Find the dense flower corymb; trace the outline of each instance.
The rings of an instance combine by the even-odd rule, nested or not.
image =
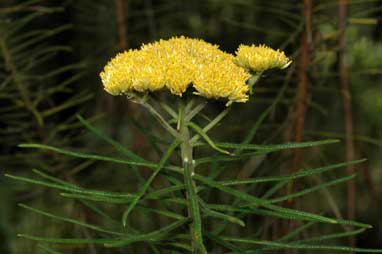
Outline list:
[[[226,98],[231,102],[245,102],[249,99],[247,93],[249,89],[245,82],[251,76],[246,71],[235,64],[233,56],[218,49],[218,46],[210,44],[201,40],[193,39],[182,37],[177,37],[167,40],[162,40],[149,44],[144,45],[138,50],[132,50],[119,54],[108,63],[100,75],[106,91],[113,95],[125,94],[134,91],[144,92],[167,88],[174,94],[180,96],[184,93],[189,86],[193,86],[196,90],[196,94],[209,98]]]
[[[285,55],[283,51],[275,50],[264,45],[257,46],[253,45],[249,46],[244,45],[240,45],[236,52],[235,63],[240,66],[244,68],[248,69],[254,72],[262,72],[266,70],[274,68],[278,68],[282,69],[288,67],[291,62]]]

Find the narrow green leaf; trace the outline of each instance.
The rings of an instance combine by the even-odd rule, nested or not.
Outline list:
[[[301,233],[305,231],[315,224],[318,223],[314,221],[310,221],[298,227],[293,230],[288,232],[288,233],[281,237],[282,238],[277,239],[278,242],[282,242],[290,239],[294,237],[299,235]]]
[[[275,184],[269,189],[266,191],[262,197],[263,199],[267,199],[273,195],[282,188],[290,182],[290,180],[283,180]]]
[[[162,126],[165,130],[178,140],[182,140],[178,132],[170,125],[168,123],[158,111],[152,106],[144,99],[136,101],[136,102],[145,107],[154,117],[154,118],[158,120],[158,121]]]
[[[108,244],[116,242],[116,239],[87,239],[67,238],[53,238],[43,237],[33,236],[25,234],[19,234],[16,236],[23,238],[40,242],[56,243],[61,244]]]
[[[178,119],[178,114],[169,106],[165,103],[164,102],[160,102],[161,107],[174,119]]]
[[[133,199],[135,197],[128,197],[122,198],[118,197],[102,196],[87,195],[71,193],[60,193],[61,196],[67,198],[77,199],[84,200],[88,200],[92,201],[109,203],[116,204],[126,204],[130,203]]]
[[[151,208],[147,207],[139,206],[140,211],[146,212],[150,212],[159,214],[164,216],[178,220],[186,219],[185,218],[185,217],[176,213],[170,211],[157,208]]]
[[[192,252],[192,247],[187,244],[183,243],[173,242],[174,243],[169,243],[168,245],[178,248],[183,249],[187,251]]]
[[[194,123],[192,122],[188,122],[186,125],[190,127],[198,134],[209,144],[211,148],[215,149],[215,150],[225,154],[230,154],[229,152],[218,147],[215,144],[201,128]]]
[[[87,94],[83,96],[74,96],[67,101],[55,107],[50,108],[42,112],[42,116],[45,117],[47,117],[60,112],[61,111],[62,111],[75,106],[84,102],[91,99],[93,96],[93,94]]]
[[[345,246],[339,246],[317,245],[300,244],[290,243],[282,243],[274,241],[270,241],[250,239],[241,238],[227,237],[223,237],[223,239],[230,242],[234,242],[250,244],[259,245],[268,247],[272,247],[270,248],[265,248],[268,249],[294,249],[317,250],[326,250],[345,251],[349,251],[367,253],[382,253],[382,249],[371,249],[357,248],[353,248]],[[254,251],[252,252],[245,252],[248,253],[257,253]]]
[[[351,176],[347,176],[339,178],[335,180],[324,183],[318,185],[312,186],[314,187],[307,188],[301,191],[296,192],[276,198],[269,200],[270,203],[276,203],[288,200],[308,194],[318,190],[345,182],[355,178],[356,175],[349,175]]]
[[[154,231],[150,233],[144,234],[135,235],[104,244],[105,247],[120,247],[128,245],[135,242],[141,242],[141,241],[145,242],[158,241],[162,238],[164,237],[170,232],[181,226],[190,220],[186,217],[185,219],[179,220],[169,225],[158,230]]]
[[[97,129],[86,120],[84,118],[79,115],[77,115],[77,117],[82,124],[90,131],[96,136],[113,146],[118,151],[125,155],[130,159],[134,161],[144,162],[148,162],[133,152],[127,149],[122,145],[106,135],[106,134]]]
[[[134,195],[127,197],[120,197],[111,193],[111,195],[104,195],[100,196],[94,195],[87,195],[72,193],[60,193],[60,195],[66,198],[70,198],[83,200],[87,200],[99,202],[103,202],[115,204],[128,204],[132,202],[134,198]],[[173,186],[160,190],[149,193],[143,200],[158,200],[180,204],[186,205],[186,201],[182,199],[172,198],[162,198],[164,195],[180,190],[184,189],[184,185],[180,186]]]
[[[202,129],[204,133],[206,133],[216,125],[228,114],[231,109],[231,107],[227,107],[220,113]],[[193,144],[194,143],[198,140],[200,136],[199,135],[195,135],[195,136],[191,138],[190,142]]]
[[[282,87],[279,91],[276,97],[273,101],[271,105],[261,114],[242,142],[242,145],[248,144],[252,141],[261,125],[265,119],[272,111],[280,101],[282,98],[286,90],[289,79],[290,78],[286,78]],[[234,152],[234,154],[240,154],[242,150],[238,147]]]
[[[337,139],[329,139],[327,140],[318,141],[302,142],[296,143],[274,144],[266,145],[246,144],[224,143],[215,143],[218,147],[245,150],[280,150],[293,149],[300,148],[313,147],[330,144],[337,143],[341,141]]]
[[[98,226],[86,223],[73,219],[55,215],[38,209],[30,207],[24,204],[19,204],[19,206],[30,211],[34,212],[47,217],[57,220],[61,221],[66,222],[77,225],[87,228],[97,231],[110,234],[117,235],[124,235],[123,233],[119,232],[112,231],[104,229]]]
[[[264,216],[280,218],[292,220],[312,221],[319,222],[323,222],[328,223],[327,221],[317,220],[317,218],[313,218],[302,213],[294,214],[296,213],[290,213],[282,211],[272,210],[271,211],[254,207],[252,207],[252,213],[255,214]],[[329,223],[341,225],[350,225],[358,227],[367,228],[371,228],[373,227],[368,224],[360,223],[360,222],[344,220],[340,219],[330,218],[332,220]]]
[[[73,26],[68,24],[69,25],[63,25],[59,26],[56,28],[48,30],[34,30],[32,36],[21,42],[19,42],[17,46],[13,47],[12,52],[12,54],[16,55],[20,53],[20,51],[21,51],[27,48],[34,47],[36,43],[38,43],[50,37],[54,36],[67,30],[71,28]]]
[[[222,185],[214,181],[199,175],[198,176],[194,175],[194,179],[198,180],[211,187],[216,188],[233,196],[257,206],[262,206],[276,212],[280,213],[285,216],[288,216],[292,218],[299,219],[311,220],[335,224],[339,223],[344,224],[337,220],[319,215],[297,210],[278,206],[271,204],[266,200],[261,199]]]
[[[62,185],[32,179],[6,174],[4,175],[9,178],[25,182],[39,185],[56,189],[66,191],[83,194],[86,194],[101,197],[112,197],[127,198],[131,198],[135,195],[122,193],[109,192],[90,190],[79,187],[78,186]]]
[[[255,152],[245,153],[238,155],[231,154],[231,156],[224,155],[214,156],[203,157],[198,159],[195,161],[196,165],[197,166],[208,163],[224,162],[241,160],[245,158],[252,158],[260,156],[263,156],[272,152],[279,151],[277,150],[263,150],[261,151]]]
[[[281,212],[279,211],[269,210],[258,208],[252,208],[252,209],[251,213],[262,216],[267,217],[272,217],[290,220],[310,221],[329,223],[326,221],[324,221],[320,219],[317,220],[317,218],[313,218],[310,216],[306,216],[303,214],[298,214]],[[335,220],[328,222],[330,223],[336,223],[333,221]]]
[[[47,246],[39,244],[38,247],[39,248],[46,252],[46,253],[55,254],[67,254],[53,249]]]
[[[125,228],[127,221],[127,219],[130,213],[134,208],[141,198],[146,192],[149,187],[162,168],[164,167],[168,159],[169,159],[173,152],[180,143],[180,141],[176,140],[170,145],[164,154],[159,163],[157,167],[151,175],[144,184],[143,186],[132,201],[126,210],[123,214],[122,219],[122,223]]]
[[[343,167],[350,165],[353,165],[365,162],[367,160],[365,159],[359,159],[361,160],[356,160],[349,162],[343,162],[327,166],[310,169],[302,169],[295,173],[289,175],[283,176],[273,176],[269,177],[257,178],[244,179],[234,180],[220,181],[219,183],[225,186],[237,185],[246,184],[260,183],[269,182],[280,181],[293,180],[299,178],[308,176],[325,172],[331,170]]]
[[[313,237],[306,239],[292,242],[295,243],[301,243],[316,242],[320,242],[328,240],[341,238],[356,235],[362,233],[366,230],[365,228],[361,228],[359,229],[347,232],[343,232],[331,234],[320,236]]]
[[[245,227],[245,222],[240,219],[230,215],[215,211],[200,198],[199,197],[199,201],[203,210],[205,215],[208,216],[216,218],[222,219],[231,223],[232,223]]]
[[[165,188],[155,191],[151,192],[146,195],[144,199],[159,199],[163,196],[165,196],[172,193],[177,191],[182,190],[185,188],[184,184],[179,184],[181,185],[176,185]]]
[[[37,169],[32,169],[32,172],[40,176],[41,177],[51,181],[57,183],[61,185],[80,189],[80,187],[68,182],[64,181],[60,179],[47,174]]]
[[[116,158],[98,155],[81,153],[58,148],[51,146],[39,144],[20,144],[19,147],[24,148],[34,148],[38,149],[54,151],[55,152],[66,155],[79,158],[92,159],[117,163],[137,166],[141,166],[151,168],[156,168],[157,165],[153,163],[145,162],[138,162],[125,160]]]
[[[245,227],[245,222],[240,219],[230,215],[215,211],[208,208],[204,210],[207,217],[208,216],[225,220],[231,223],[232,223],[242,226],[240,227]]]
[[[215,234],[211,234],[207,232],[206,235],[209,239],[228,249],[232,251],[234,251],[234,253],[242,254],[246,254],[246,252],[241,249],[237,246],[236,246],[229,242],[221,238],[219,235]]]
[[[189,105],[186,106],[187,110],[186,112],[186,116],[184,117],[184,121],[187,122],[192,120],[199,112],[203,110],[207,103],[208,102],[203,102],[199,104],[191,110],[189,112],[189,108],[191,108],[193,103],[193,101],[191,101]]]
[[[205,204],[211,209],[220,211],[233,212],[248,213],[252,213],[250,209],[246,208],[239,208],[235,206],[231,205],[223,204],[215,204],[207,203],[209,204]]]

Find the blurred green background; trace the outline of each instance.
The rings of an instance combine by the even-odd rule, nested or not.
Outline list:
[[[344,142],[321,149],[305,150],[299,163],[302,167],[346,160],[346,115],[344,111],[341,84],[345,80],[349,88],[353,128],[354,158],[368,158],[367,163],[357,167],[356,190],[356,219],[375,226],[357,238],[357,247],[382,247],[381,190],[382,174],[382,0],[347,0],[347,14],[339,16],[338,0],[277,0],[273,1],[259,0],[83,0],[79,1],[37,0],[30,1],[1,0],[0,8],[0,172],[29,176],[32,168],[42,169],[68,181],[95,188],[134,191],[138,185],[135,176],[127,174],[120,167],[90,160],[79,160],[37,150],[22,149],[16,146],[21,143],[40,143],[95,153],[112,154],[112,149],[105,146],[79,124],[76,114],[81,115],[122,143],[146,158],[157,159],[159,155],[150,147],[151,137],[144,134],[148,131],[160,137],[158,125],[141,109],[126,101],[125,97],[112,97],[103,91],[99,73],[110,58],[118,52],[163,38],[182,35],[199,38],[218,45],[225,51],[233,53],[240,44],[263,44],[282,49],[294,62],[286,71],[270,71],[256,86],[250,102],[233,106],[234,113],[227,118],[224,125],[216,129],[213,135],[219,140],[234,141],[241,140],[260,114],[269,106],[285,84],[286,90],[280,103],[263,125],[253,143],[281,143],[295,141],[301,133],[303,140],[316,140],[328,138],[338,138]],[[33,242],[15,237],[17,233],[31,232],[37,235],[86,235],[91,233],[69,226],[63,226],[17,207],[17,203],[26,203],[91,221],[95,220],[90,209],[79,202],[57,196],[58,192],[13,181],[0,177],[0,253],[40,253]],[[347,190],[345,185],[307,196],[296,202],[298,207],[309,207],[316,212],[329,211],[347,217]],[[237,172],[227,171],[227,175],[233,177],[267,176],[289,171],[295,155],[287,153],[270,159],[258,170],[255,161],[244,164]],[[144,228],[150,228],[161,221],[137,213],[136,224]],[[209,112],[217,112],[224,107],[224,103],[211,101],[208,107]],[[346,78],[340,72],[340,58],[347,70]],[[318,183],[319,178],[301,184],[300,188]],[[94,246],[87,246],[86,253],[98,253]],[[345,33],[339,29],[340,20],[345,23]],[[301,117],[304,121],[302,132],[297,122]],[[301,104],[307,109],[303,115],[299,110]],[[311,19],[306,15],[310,3]],[[340,44],[341,38],[346,38],[345,45]],[[307,92],[301,95],[301,86]],[[303,60],[302,53],[307,57],[307,62]]]

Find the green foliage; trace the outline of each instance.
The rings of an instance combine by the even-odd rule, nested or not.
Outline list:
[[[1,51],[1,69],[2,80],[0,93],[1,99],[1,120],[0,125],[7,127],[2,129],[2,134],[8,147],[3,149],[11,149],[22,140],[43,140],[49,142],[67,133],[74,120],[67,113],[69,109],[74,110],[80,105],[91,98],[91,94],[85,91],[72,91],[74,83],[78,81],[81,76],[82,63],[68,63],[61,60],[66,55],[70,55],[72,50],[69,46],[57,44],[56,40],[70,29],[70,25],[49,26],[41,23],[55,18],[64,10],[60,7],[51,7],[37,6],[42,1],[26,1],[21,4],[9,6],[9,11],[5,10],[0,13],[1,17],[0,29],[1,33],[0,41]],[[58,123],[52,128],[46,123],[51,123],[54,118]],[[59,100],[64,96],[70,96],[67,101]],[[73,71],[78,74],[72,75]]]
[[[150,162],[127,150],[119,143],[98,130],[83,118],[79,117],[81,123],[103,140],[124,154],[129,155],[128,159],[76,152],[45,145],[33,144],[24,144],[19,146],[25,148],[36,148],[61,153],[67,156],[105,161],[113,163],[122,163],[128,165],[146,167],[154,172],[136,193],[127,193],[93,190],[64,181],[37,170],[33,171],[44,180],[39,180],[11,175],[6,176],[17,180],[65,191],[62,195],[67,198],[73,198],[82,202],[111,203],[120,211],[124,204],[128,206],[122,214],[122,221],[116,229],[111,229],[109,224],[101,225],[85,223],[75,219],[59,216],[21,204],[20,206],[31,211],[52,219],[86,228],[94,232],[92,238],[63,238],[45,237],[20,234],[20,237],[44,243],[56,243],[74,245],[96,244],[108,248],[122,248],[121,251],[133,251],[136,243],[143,242],[148,244],[158,253],[173,251],[178,248],[183,248],[195,253],[213,253],[219,249],[222,241],[229,243],[222,245],[232,252],[258,253],[269,248],[274,249],[339,250],[345,251],[376,252],[380,253],[382,250],[354,249],[343,246],[318,245],[313,243],[360,233],[372,226],[365,224],[280,206],[275,203],[303,196],[321,189],[340,184],[353,178],[355,176],[347,176],[299,191],[276,197],[272,194],[259,197],[234,187],[244,185],[248,186],[272,182],[279,188],[298,178],[304,178],[323,173],[352,164],[361,163],[365,160],[341,163],[313,169],[305,169],[290,175],[220,181],[210,177],[204,173],[196,173],[199,164],[189,156],[192,146],[193,135],[198,135],[204,138],[212,151],[221,146],[228,149],[259,150],[267,154],[304,147],[315,147],[337,142],[337,140],[328,140],[280,145],[258,145],[227,143],[217,143],[207,136],[203,129],[194,123],[180,119],[174,122],[178,127],[181,140],[176,139],[164,152],[159,163]],[[247,227],[248,220],[254,215],[266,218],[270,217],[316,224],[351,225],[360,228],[353,232],[322,235],[301,241],[286,241],[290,234],[284,235],[281,242],[264,240],[260,238],[252,238],[228,236],[231,226]],[[133,211],[144,212],[154,212],[171,219],[171,222],[149,232],[145,232],[131,226]],[[214,189],[220,191],[222,195],[234,196],[240,202],[232,204],[228,203],[213,204],[206,195]],[[226,164],[226,158],[240,160],[252,158],[254,154],[250,153],[246,157],[230,152],[212,158],[209,164]],[[170,186],[158,189],[150,187],[156,177],[166,179]],[[209,231],[207,226],[214,220],[221,220],[225,222],[219,231]],[[180,110],[178,117],[190,120],[193,109],[188,106],[186,111]],[[157,208],[147,210],[145,203],[153,198],[161,204]],[[181,154],[183,162],[170,155],[176,151]],[[179,208],[187,208],[189,214],[185,214]],[[187,227],[190,222],[192,226],[189,235]],[[158,112],[151,112],[159,121]],[[198,121],[199,113],[193,121]],[[181,150],[176,149],[181,143]],[[165,116],[159,117],[166,121]],[[107,211],[101,211],[102,215]],[[308,231],[308,227],[302,231]],[[185,197],[183,190],[187,193]],[[261,247],[250,247],[256,245]]]
[[[3,1],[0,5],[0,133],[1,137],[0,158],[1,167],[20,169],[20,173],[27,163],[32,167],[49,168],[54,171],[59,163],[65,163],[62,158],[52,157],[48,160],[46,155],[42,153],[30,153],[25,150],[17,149],[17,144],[25,142],[35,142],[62,145],[71,145],[79,136],[76,129],[74,113],[82,111],[85,103],[92,98],[92,94],[82,88],[77,90],[76,84],[82,77],[84,65],[76,60],[70,59],[73,55],[70,45],[60,42],[73,28],[71,24],[59,22],[64,14],[64,8],[58,5],[50,5],[43,1],[33,0],[35,1]],[[34,223],[40,222],[29,216],[23,216],[6,207],[14,207],[13,204],[23,199],[22,195],[14,196],[16,191],[25,191],[23,186],[17,186],[0,181],[3,188],[2,206],[4,206],[2,217],[7,219],[1,222],[0,235],[4,236],[2,253],[9,253],[15,248],[22,252],[27,249],[33,252],[33,247],[27,244],[21,244],[14,240],[15,230],[19,228],[35,227]],[[16,214],[19,218],[15,221]]]

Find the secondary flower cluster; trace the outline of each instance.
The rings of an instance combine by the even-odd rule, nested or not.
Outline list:
[[[242,46],[238,49],[236,60],[233,55],[221,51],[217,45],[210,44],[201,40],[186,38],[182,36],[143,45],[139,50],[131,50],[119,54],[108,63],[100,75],[106,91],[113,95],[125,94],[134,91],[142,92],[151,91],[167,88],[174,94],[180,96],[191,86],[196,90],[196,94],[209,98],[226,98],[231,102],[247,102],[249,87],[245,84],[250,76],[246,69],[254,71],[263,71],[267,64],[271,68],[284,66],[289,61],[282,52],[260,46],[259,49],[251,48],[255,57],[259,55],[263,56],[257,63],[250,51]],[[273,51],[273,54],[259,54],[262,50]]]
[[[257,46],[253,45],[252,46],[240,45],[236,52],[235,63],[240,66],[247,69],[251,70],[255,72],[262,72],[266,70],[274,68],[278,68],[283,69],[289,66],[291,62],[285,55],[282,51],[278,50],[276,51],[273,49],[264,45]]]

